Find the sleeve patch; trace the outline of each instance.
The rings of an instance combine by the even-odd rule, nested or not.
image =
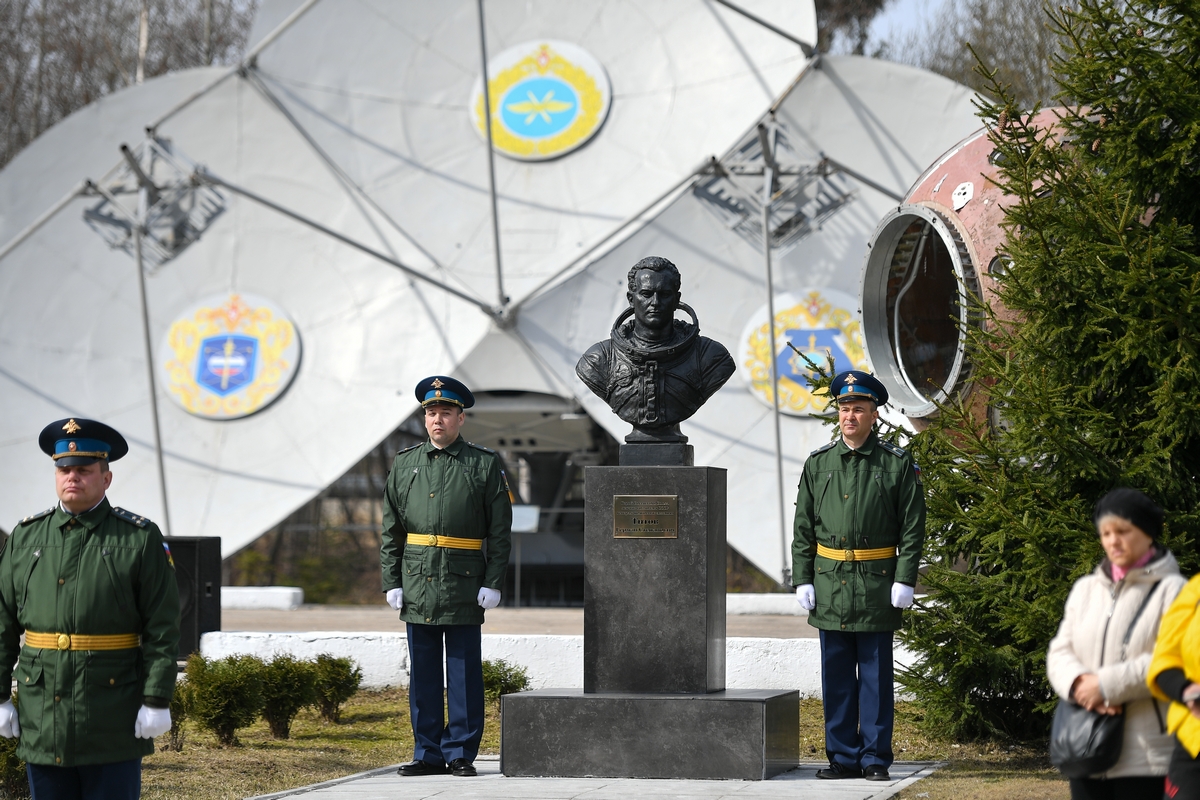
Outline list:
[[[163,541],[163,549],[164,549],[167,561],[172,570],[175,570],[175,565],[169,546],[167,542]]]
[[[149,521],[144,517],[138,515],[119,507],[113,507],[110,512],[115,516],[140,528],[145,528],[149,525]]]
[[[918,464],[914,460],[913,464],[913,468],[916,481],[917,485],[922,485],[921,470]]]

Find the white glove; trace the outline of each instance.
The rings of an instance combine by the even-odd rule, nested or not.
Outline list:
[[[386,594],[386,601],[389,606],[397,611],[401,610],[403,603],[403,592],[402,588],[395,588],[390,590]]]
[[[905,584],[899,583],[893,583],[891,590],[891,603],[893,607],[903,609],[911,607],[914,599],[914,588]]]
[[[169,708],[153,708],[142,705],[138,713],[135,723],[135,738],[152,739],[166,733],[170,730],[172,724]]]
[[[501,592],[497,590],[486,587],[481,587],[477,597],[478,605],[485,610],[494,608],[499,605],[501,598]]]
[[[16,738],[20,736],[20,727],[18,722],[17,713],[11,699],[0,703],[0,737],[7,738]]]
[[[796,597],[797,601],[802,608],[808,611],[812,611],[815,607],[815,592],[813,584],[805,584],[796,587]]]

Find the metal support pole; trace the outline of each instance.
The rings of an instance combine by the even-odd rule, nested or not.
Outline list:
[[[515,567],[515,578],[514,607],[520,607],[521,599],[522,563],[521,551],[522,539],[522,533],[512,532]]]
[[[806,57],[813,57],[816,49],[809,43],[804,41],[728,0],[714,0],[720,4],[780,36],[798,45]]]
[[[77,197],[84,195],[89,186],[89,181],[81,181],[53,206],[41,215],[15,236],[0,249],[0,259],[2,259],[39,229]]]
[[[486,137],[493,236],[496,270],[498,298],[498,305],[502,308],[508,304],[508,298],[504,290],[500,241],[497,195],[495,177],[495,165],[492,135],[492,123],[489,80],[487,69],[488,60],[486,42],[483,0],[477,0],[482,68],[483,77],[482,81],[484,106],[484,125]]]
[[[394,267],[415,280],[422,281],[475,306],[493,319],[500,320],[500,310],[452,286],[428,276],[418,270],[403,263],[344,234],[338,232],[311,219],[240,186],[227,182],[199,168],[193,174],[193,180],[215,186],[222,187],[309,227]]]
[[[161,441],[161,432],[156,393],[156,384],[154,376],[154,365],[143,263],[142,241],[144,233],[144,223],[148,209],[147,202],[148,188],[143,184],[139,191],[138,221],[134,228],[135,258],[143,326],[144,342],[149,388],[149,394],[153,423],[154,442],[157,464],[161,500],[163,512],[163,529],[164,535],[171,536],[171,529],[164,463]]]
[[[770,368],[774,431],[778,508],[781,539],[782,569],[782,584],[790,584],[790,570],[788,566],[789,547],[784,500],[781,426],[778,393],[779,382],[777,365],[778,353],[775,326],[775,312],[773,292],[773,270],[771,254],[770,213],[774,189],[776,167],[771,150],[768,131],[765,125],[760,124],[757,129],[764,162],[764,181],[762,211],[762,225],[767,294],[769,345],[771,356]]]

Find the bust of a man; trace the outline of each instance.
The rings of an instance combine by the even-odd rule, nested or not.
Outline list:
[[[635,428],[625,442],[687,442],[679,428],[679,423],[693,415],[731,376],[736,366],[725,346],[699,334],[698,318],[689,306],[681,302],[681,275],[673,263],[662,257],[646,257],[629,270],[627,298],[631,306],[616,319],[609,338],[590,347],[579,360],[575,372],[590,389],[608,403],[612,411]],[[691,318],[691,322],[674,319],[676,309],[683,309]]]

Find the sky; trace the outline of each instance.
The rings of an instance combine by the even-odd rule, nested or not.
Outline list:
[[[867,49],[870,53],[880,42],[887,41],[896,42],[901,41],[907,36],[920,30],[924,22],[936,15],[946,0],[890,0],[872,22]]]

